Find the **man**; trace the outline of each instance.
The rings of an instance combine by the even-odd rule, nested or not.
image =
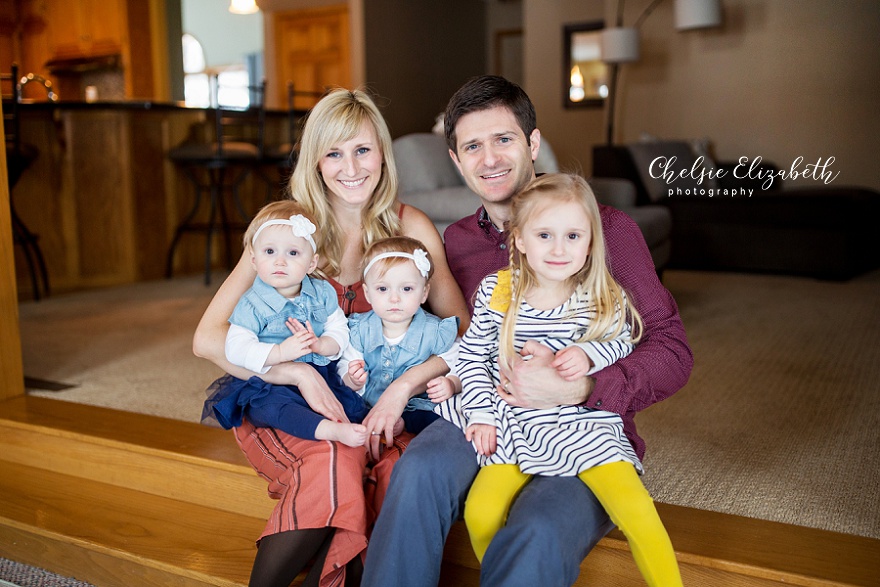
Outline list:
[[[501,373],[506,400],[513,405],[538,408],[578,404],[621,414],[627,436],[642,459],[645,444],[636,433],[634,413],[670,396],[685,384],[694,362],[674,300],[658,279],[646,244],[636,224],[620,211],[600,205],[609,266],[616,280],[627,290],[644,321],[644,336],[632,354],[590,377],[566,383],[551,365],[552,351],[532,341],[522,351],[534,356]],[[444,234],[449,264],[469,304],[482,278],[508,264],[509,256],[503,233],[513,195],[535,177],[534,164],[541,144],[533,105],[521,87],[495,75],[471,79],[451,98],[445,114],[445,130],[451,158],[482,204],[476,213],[450,226]],[[460,516],[471,484],[478,470],[474,450],[459,429],[445,420],[437,420],[412,441],[393,472],[391,484],[368,548],[363,586],[404,586],[437,585],[445,540],[451,526]],[[582,559],[613,526],[596,498],[577,477],[535,477],[522,491],[510,511],[506,526],[496,535],[483,558],[481,573],[482,586],[570,585],[577,579]]]

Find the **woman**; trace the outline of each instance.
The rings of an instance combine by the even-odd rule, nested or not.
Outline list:
[[[325,96],[310,112],[302,136],[298,161],[289,184],[290,194],[316,219],[324,236],[319,244],[320,272],[336,289],[345,313],[369,310],[359,283],[363,253],[377,239],[400,234],[422,241],[435,261],[435,271],[428,301],[433,312],[442,317],[459,316],[462,331],[470,324],[466,303],[448,267],[440,235],[426,214],[397,200],[398,181],[388,128],[372,100],[363,92],[338,89]],[[304,585],[333,582],[366,546],[366,508],[362,479],[366,458],[364,448],[352,448],[335,443],[299,439],[269,428],[255,428],[246,421],[235,430],[236,439],[255,470],[269,482],[269,495],[278,501],[262,535],[250,581],[251,586],[288,585],[311,558],[317,560]],[[369,449],[374,458],[380,454],[380,440],[397,449],[384,451],[387,457],[372,469],[379,499],[395,458],[406,445],[393,439],[393,427],[411,397],[425,390],[426,383],[447,369],[442,359],[435,357],[394,380],[363,422],[371,441]],[[255,273],[249,259],[243,256],[208,306],[194,334],[194,354],[209,359],[235,377],[246,379],[255,374],[227,362],[224,351],[228,319],[238,298],[253,284]],[[348,421],[342,408],[315,369],[304,363],[288,363],[275,366],[264,378],[271,383],[296,385],[312,409],[336,421]]]

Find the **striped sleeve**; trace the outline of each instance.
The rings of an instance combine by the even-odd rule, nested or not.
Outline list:
[[[583,350],[593,362],[593,366],[586,375],[591,375],[607,367],[630,354],[634,348],[631,332],[631,326],[618,309],[615,318],[609,329],[603,336],[604,341],[588,341],[575,344]],[[616,337],[609,339],[620,320],[623,320],[623,327]]]
[[[492,367],[497,363],[498,353],[498,333],[500,321],[496,313],[487,306],[497,281],[496,275],[490,275],[483,280],[476,296],[474,314],[470,326],[461,341],[456,371],[462,382],[461,408],[469,424],[494,424],[493,405],[492,397],[495,392],[495,380]]]

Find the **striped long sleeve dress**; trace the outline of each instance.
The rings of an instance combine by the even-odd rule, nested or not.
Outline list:
[[[510,273],[505,270],[484,278],[478,290],[472,323],[462,340],[456,372],[462,381],[463,392],[438,405],[435,411],[464,431],[471,424],[495,424],[497,435],[497,451],[491,455],[477,455],[481,466],[493,464],[517,464],[524,474],[571,477],[597,465],[619,461],[631,462],[641,474],[641,463],[624,433],[622,418],[615,413],[578,406],[558,406],[546,409],[510,407],[495,391],[499,381],[499,334],[503,318],[510,300]],[[593,373],[628,355],[633,349],[628,325],[616,338],[603,342],[591,341],[578,343],[595,315],[595,306],[585,293],[576,291],[564,304],[549,310],[537,310],[524,301],[518,313],[514,347],[519,351],[527,340],[536,340],[555,352],[575,344],[585,351],[594,363]]]

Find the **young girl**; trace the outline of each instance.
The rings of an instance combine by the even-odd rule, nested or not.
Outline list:
[[[509,226],[510,268],[484,278],[477,293],[473,320],[461,343],[457,370],[464,392],[436,408],[440,415],[463,429],[475,448],[482,467],[466,500],[464,516],[476,555],[481,561],[492,539],[505,522],[510,506],[532,475],[577,476],[594,492],[612,520],[626,535],[638,567],[650,587],[682,585],[674,551],[651,498],[637,477],[643,468],[624,433],[619,414],[576,406],[559,406],[548,409],[513,408],[499,396],[499,361],[508,366],[527,340],[537,340],[556,353],[552,364],[567,381],[591,375],[630,353],[641,332],[641,319],[606,268],[604,241],[597,202],[586,181],[574,175],[548,174],[535,179],[514,198]]]
[[[391,237],[376,242],[365,252],[362,291],[373,309],[367,313],[355,314],[349,317],[350,343],[336,367],[345,384],[360,392],[368,406],[373,406],[389,384],[411,367],[421,364],[433,355],[441,356],[449,366],[454,366],[457,356],[458,318],[441,319],[421,309],[429,294],[433,265],[425,246],[417,240],[407,237]],[[439,417],[433,411],[435,404],[449,398],[452,394],[429,385],[428,391],[410,399],[394,433],[400,434],[401,423],[410,434],[416,434]]]
[[[326,282],[309,276],[317,266],[316,227],[297,202],[286,200],[267,204],[251,222],[244,236],[244,244],[257,275],[252,286],[240,299],[229,319],[230,326],[226,340],[226,358],[233,364],[263,374],[279,363],[290,361],[309,362],[322,375],[341,404],[350,422],[333,422],[314,412],[295,387],[268,384],[257,376],[245,381],[229,376],[220,379],[209,388],[202,421],[213,417],[225,428],[240,426],[244,417],[256,426],[274,427],[300,438],[338,441],[355,448],[366,443],[366,428],[360,424],[368,410],[359,396],[343,386],[331,364],[349,344],[347,320],[339,306],[335,290]]]

